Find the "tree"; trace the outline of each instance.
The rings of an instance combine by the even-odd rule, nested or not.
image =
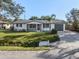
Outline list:
[[[0,0],[0,15],[7,17],[7,16],[10,17],[8,16],[15,18],[15,19],[18,18],[19,18],[19,17],[24,11],[24,7],[20,6],[20,5],[13,2],[13,0]]]
[[[36,20],[40,19],[36,16],[32,16],[32,17],[28,19],[30,20]]]
[[[30,18],[28,19],[31,20],[40,20],[38,19],[43,20],[49,20],[47,21],[55,20],[56,16],[57,15],[53,14],[50,16],[41,16],[39,19],[37,16],[33,16]]]
[[[72,26],[74,29],[75,30],[79,29],[79,10],[75,8],[73,8],[67,15],[66,13],[66,17],[68,21],[68,22],[72,24]]]
[[[56,15],[54,14],[52,14],[51,17],[54,21],[56,17]]]
[[[55,20],[56,16],[57,15],[53,14],[50,16],[41,16],[41,19],[44,20],[49,20],[47,21]]]
[[[16,19],[20,18],[18,17],[25,11],[23,9],[25,8],[19,5],[20,4],[16,4],[12,7],[10,7],[9,11],[8,9],[8,14],[9,14],[15,18]]]
[[[49,16],[41,16],[41,20],[50,20],[52,18]]]

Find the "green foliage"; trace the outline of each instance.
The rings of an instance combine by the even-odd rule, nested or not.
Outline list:
[[[41,16],[42,21],[43,20],[48,20],[49,22],[52,18],[53,17],[47,16]]]
[[[1,32],[0,35],[0,46],[18,46],[31,47],[37,47],[40,41],[48,41],[49,40],[51,42],[58,41],[59,39],[58,35],[54,34],[52,34],[44,32],[14,32],[16,33],[12,32],[14,33],[4,32],[5,33]]]
[[[41,16],[40,18],[36,16],[32,16],[32,17],[28,19],[30,20],[46,20],[50,21],[51,20],[55,20],[56,15],[54,14],[50,15],[52,16]]]
[[[78,26],[78,20],[74,20],[74,23],[73,21],[72,25],[74,29],[75,30],[79,29]]]
[[[11,46],[0,46],[0,51],[37,51],[48,50],[50,48],[48,47],[23,47]]]
[[[29,40],[25,42],[22,44],[22,46],[27,47],[38,47],[39,43],[39,41],[37,40]]]
[[[36,20],[40,19],[36,16],[32,16],[32,17],[28,19],[30,20]]]
[[[76,32],[78,28],[79,30],[79,9],[74,8],[72,9],[71,10],[67,15],[66,13],[66,17],[68,21],[68,23],[72,24],[73,25],[69,25],[73,28],[70,30],[75,30]]]
[[[51,42],[60,41],[60,40],[59,36],[55,35],[52,39],[51,36],[49,42],[50,40],[50,44]]]
[[[0,12],[4,12],[2,13],[0,13],[0,15],[7,17],[6,18],[10,17],[11,19],[11,17],[18,18],[24,11],[24,7],[23,7],[19,4],[14,3],[13,0],[0,0],[0,9],[1,11]]]
[[[74,30],[77,32],[79,32],[79,29]]]
[[[18,19],[20,15],[24,12],[24,7],[23,7],[18,4],[13,3],[15,4],[11,7],[11,5],[9,11],[8,9],[8,14],[9,14],[16,19]]]
[[[40,20],[41,19],[42,20],[46,20],[50,21],[51,20],[55,20],[56,15],[52,14],[51,16],[41,16]]]
[[[57,30],[56,29],[52,29],[51,32],[51,34],[57,34]]]

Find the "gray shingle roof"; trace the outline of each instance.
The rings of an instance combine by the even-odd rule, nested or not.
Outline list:
[[[63,20],[54,20],[50,21],[44,20],[19,20],[12,23],[15,23],[13,24],[18,23],[25,23],[34,22],[45,23],[52,23],[57,24],[55,23],[60,24],[64,24],[66,22]]]
[[[2,21],[0,21],[0,24],[6,24],[8,22]]]

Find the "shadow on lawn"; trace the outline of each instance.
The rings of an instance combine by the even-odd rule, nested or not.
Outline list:
[[[4,33],[28,33],[30,32],[20,31],[1,31]]]
[[[3,39],[6,40],[10,40],[14,39],[25,36],[26,35],[6,35],[8,36],[4,36]]]

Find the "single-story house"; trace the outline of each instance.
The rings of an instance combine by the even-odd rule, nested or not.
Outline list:
[[[44,31],[52,31],[50,30],[55,29],[59,31],[65,31],[65,21],[61,20],[53,20],[49,21],[45,20],[20,20],[13,22],[13,27],[15,31],[23,31],[21,30],[30,31],[35,31],[39,32]]]

